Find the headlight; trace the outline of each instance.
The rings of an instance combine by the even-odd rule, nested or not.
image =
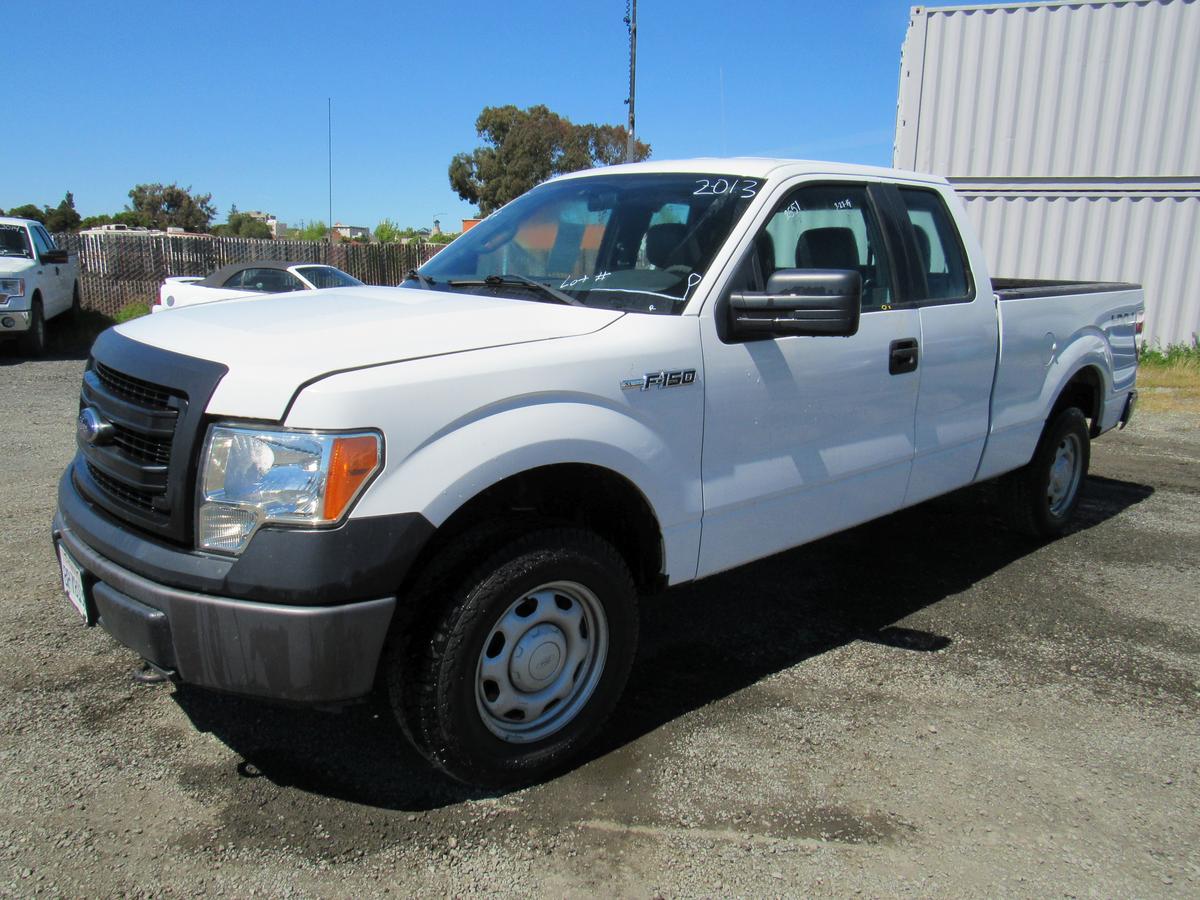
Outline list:
[[[374,432],[343,434],[214,426],[209,429],[202,461],[202,494],[198,517],[198,547],[235,554],[242,552],[257,528],[267,523],[315,526],[336,523],[344,514],[382,464],[382,437]]]
[[[20,297],[24,295],[24,280],[21,278],[0,278],[0,295],[4,295],[8,297]]]

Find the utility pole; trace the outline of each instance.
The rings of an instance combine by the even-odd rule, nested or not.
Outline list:
[[[327,125],[328,147],[328,207],[327,240],[331,247],[333,242],[332,192],[332,115],[331,111],[332,105],[331,96],[327,100]]]
[[[627,102],[629,108],[628,116],[627,144],[625,162],[634,162],[635,134],[635,82],[636,74],[637,0],[627,0],[627,14],[624,20],[629,30],[630,42],[629,91]]]

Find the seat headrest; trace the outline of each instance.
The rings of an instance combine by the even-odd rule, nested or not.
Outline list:
[[[920,256],[920,262],[922,266],[922,271],[927,273],[931,271],[931,238],[922,226],[914,226],[914,232]]]
[[[687,255],[680,247],[687,233],[686,225],[678,223],[664,223],[648,228],[646,235],[646,255],[649,262],[657,268],[664,268],[686,261],[679,258]]]
[[[851,270],[859,267],[859,255],[857,242],[853,230],[847,227],[820,227],[806,230],[801,234],[796,246],[796,265],[800,268]]]
[[[774,271],[776,267],[775,245],[771,234],[763,230],[755,240],[755,251],[758,257],[761,271],[764,282]]]

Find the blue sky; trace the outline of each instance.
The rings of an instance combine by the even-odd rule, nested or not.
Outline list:
[[[333,218],[371,227],[386,216],[403,225],[428,225],[436,215],[449,227],[473,210],[448,187],[447,166],[454,153],[478,146],[473,122],[484,105],[543,103],[575,122],[625,122],[628,79],[624,0],[444,2],[183,2],[125,0],[115,3],[5,4],[6,72],[29,74],[23,86],[10,94],[9,135],[0,146],[0,208],[28,202],[53,206],[70,189],[83,216],[119,210],[135,182],[173,182],[212,194],[222,222],[230,205],[273,212],[288,223],[327,218],[326,101],[333,101]],[[908,20],[909,0],[868,0],[864,2],[641,0],[638,13],[637,130],[659,159],[731,154],[794,156],[887,165],[891,158],[900,51]]]

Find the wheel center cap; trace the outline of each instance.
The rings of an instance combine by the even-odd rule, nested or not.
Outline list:
[[[510,675],[515,687],[526,692],[538,691],[550,684],[561,672],[566,654],[566,639],[561,630],[554,625],[543,623],[529,630],[518,642],[512,654],[510,665]]]

